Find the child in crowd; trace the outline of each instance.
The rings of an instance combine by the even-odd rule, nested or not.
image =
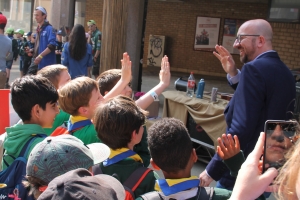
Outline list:
[[[31,65],[31,61],[33,56],[34,43],[32,43],[32,37],[34,37],[35,36],[31,33],[33,32],[28,32],[27,35],[27,41],[20,49],[20,54],[23,55],[24,55],[23,66],[23,75],[26,75],[28,72],[29,66]]]
[[[30,193],[37,199],[41,193],[46,190],[49,183],[55,178],[69,171],[80,168],[83,168],[91,171],[91,167],[95,164],[99,163],[108,158],[110,154],[110,150],[106,145],[101,143],[97,143],[91,144],[87,146],[83,144],[80,140],[73,136],[69,135],[62,135],[55,137],[48,137],[34,147],[29,156],[26,169],[26,177],[28,181],[23,181],[24,185],[30,188]]]
[[[27,42],[26,38],[23,37],[24,33],[25,32],[21,29],[17,29],[14,33],[16,34],[18,45],[19,52],[20,58],[20,64],[19,68],[20,72],[20,76],[21,78],[24,74],[23,73],[23,69],[24,53],[20,50],[23,48],[24,44],[28,43]]]
[[[96,130],[100,139],[108,146],[111,148],[111,153],[108,159],[100,164],[101,171],[105,174],[111,175],[115,174],[122,184],[124,183],[133,172],[139,167],[143,166],[143,162],[140,156],[133,151],[133,147],[140,142],[143,135],[145,119],[145,111],[136,106],[135,102],[131,99],[125,96],[119,96],[109,100],[98,108],[96,112],[94,121]],[[134,193],[136,197],[146,192],[154,191],[155,180],[159,177],[155,172],[151,171],[144,178],[137,187]]]
[[[25,143],[30,139],[37,134],[46,134],[43,128],[51,128],[55,117],[59,111],[57,104],[58,94],[56,90],[49,80],[43,77],[39,76],[25,76],[25,77],[17,79],[13,82],[11,89],[11,102],[15,111],[22,120],[24,124],[17,124],[11,127],[6,128],[7,136],[4,142],[4,146],[5,152],[3,157],[2,168],[3,170],[7,168],[14,160],[14,158],[18,157]],[[31,144],[28,153],[25,157],[27,158],[32,149],[35,145],[43,140],[43,138],[36,137]]]
[[[58,177],[51,181],[49,185],[47,190],[39,197],[39,200],[56,200],[60,199],[73,200],[83,199],[88,200],[125,200],[125,192],[124,188],[119,181],[112,177],[104,174],[93,176],[87,169],[76,169],[78,170],[73,170]],[[65,187],[61,187],[62,184]]]
[[[100,94],[98,85],[96,81],[88,77],[79,77],[74,79],[69,82],[59,90],[59,104],[62,110],[63,110],[71,115],[68,126],[68,131],[76,137],[82,140],[84,144],[88,144],[96,142],[100,142],[96,132],[93,124],[91,120],[93,119],[95,110],[100,103],[105,100],[113,97],[119,94],[125,86],[129,83],[131,74],[131,62],[129,57],[127,53],[123,53],[122,66],[122,77],[114,88],[104,97]]]
[[[154,123],[149,129],[148,142],[150,153],[152,158],[151,163],[153,167],[158,170],[161,169],[164,175],[165,179],[158,179],[155,189],[159,192],[148,193],[138,199],[151,199],[155,197],[161,197],[161,199],[205,199],[204,196],[211,195],[213,200],[218,200],[227,199],[231,196],[231,191],[217,188],[209,188],[212,192],[206,192],[207,188],[200,187],[200,182],[199,178],[195,176],[191,176],[191,170],[194,164],[197,160],[197,156],[188,132],[184,124],[180,120],[172,118],[165,118]],[[244,159],[242,152],[240,152],[239,143],[236,136],[234,142],[230,134],[228,137],[224,134],[222,137],[223,141],[219,139],[218,153],[230,169],[232,175],[236,175]]]
[[[56,64],[58,65],[53,65],[47,66],[38,71],[37,74],[46,78],[54,85],[57,90],[63,86],[68,82],[71,80],[67,67],[64,66],[60,64]],[[61,108],[59,113],[56,117],[54,122],[52,128],[46,128],[44,129],[47,134],[48,135],[52,134],[55,129],[60,126],[67,127],[67,123],[70,117],[70,115],[62,110],[61,111]]]
[[[160,83],[153,88],[143,96],[136,101],[136,104],[143,109],[146,109],[154,100],[156,98],[169,86],[170,80],[170,67],[167,55],[162,58],[161,68],[160,75],[159,73]],[[97,79],[99,86],[100,92],[103,96],[107,94],[116,84],[120,80],[121,76],[121,69],[111,69],[101,73]],[[147,143],[147,130],[145,125],[144,130],[143,136],[141,142],[134,147],[134,151],[139,154],[143,160],[144,166],[148,166],[150,163],[150,156]],[[124,87],[121,94],[128,97],[132,97],[132,91],[130,83]]]

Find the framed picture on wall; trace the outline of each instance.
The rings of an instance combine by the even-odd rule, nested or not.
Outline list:
[[[239,54],[239,50],[235,48],[233,48],[233,45],[235,41],[239,27],[247,20],[231,19],[226,19],[225,17],[224,21],[223,34],[222,46],[223,46],[232,54]]]
[[[212,51],[215,49],[215,45],[218,44],[219,35],[220,27],[220,18],[204,17],[197,16],[196,30],[194,44],[194,50],[199,50]]]

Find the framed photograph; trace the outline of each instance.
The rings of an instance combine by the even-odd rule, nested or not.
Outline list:
[[[194,50],[199,50],[212,51],[215,49],[215,45],[218,44],[219,35],[220,27],[220,18],[204,17],[202,17],[198,16],[197,18],[196,29],[194,46]]]
[[[231,19],[226,19],[225,17],[224,21],[223,34],[222,46],[223,46],[232,54],[239,54],[239,50],[234,48],[233,47],[237,34],[239,27],[247,20]]]

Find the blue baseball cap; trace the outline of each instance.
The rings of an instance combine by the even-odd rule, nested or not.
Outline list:
[[[32,34],[32,32],[29,32],[25,35],[27,36],[31,36]]]
[[[57,33],[57,35],[62,35],[62,30],[58,30]]]

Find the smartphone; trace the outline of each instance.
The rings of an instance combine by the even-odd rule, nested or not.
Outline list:
[[[273,167],[277,169],[281,168],[284,164],[286,160],[285,159],[285,155],[288,151],[295,143],[297,139],[297,133],[296,131],[299,124],[295,121],[291,121],[271,120],[266,120],[264,129],[265,135],[264,150],[263,159],[263,174],[269,167]]]

